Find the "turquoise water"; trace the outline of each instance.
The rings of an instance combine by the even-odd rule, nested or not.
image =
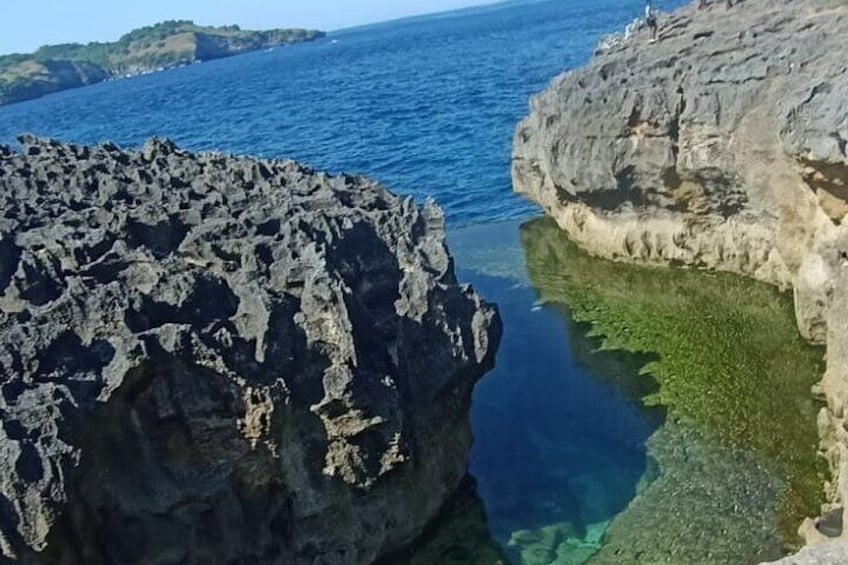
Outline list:
[[[472,553],[491,543],[500,547],[505,561],[523,565],[600,565],[671,563],[677,565],[732,565],[774,560],[783,554],[778,528],[778,502],[783,485],[781,476],[750,453],[717,443],[688,423],[669,417],[665,406],[645,406],[644,398],[657,390],[658,383],[641,369],[654,360],[653,355],[604,350],[587,326],[575,323],[563,304],[540,302],[527,270],[530,257],[520,238],[523,221],[509,221],[454,229],[449,241],[463,280],[471,281],[485,296],[499,304],[505,328],[496,368],[478,384],[472,409],[475,437],[470,466],[485,513],[487,539],[478,538]],[[473,527],[447,522],[435,548],[425,546],[426,559],[414,563],[496,563],[448,558]],[[556,260],[546,267],[554,279],[568,272]],[[679,289],[669,287],[666,292],[679,295]],[[739,278],[740,285],[754,284]]]
[[[646,451],[646,442],[663,421],[662,410],[646,411],[624,390],[612,386],[591,372],[579,358],[582,333],[568,325],[568,319],[555,309],[536,302],[536,293],[529,283],[524,266],[524,254],[518,239],[518,222],[506,222],[494,227],[482,226],[457,230],[451,242],[463,280],[469,280],[488,298],[498,302],[505,328],[496,368],[478,386],[472,411],[475,435],[469,470],[478,480],[477,492],[484,501],[491,535],[518,562],[521,532],[557,527],[563,537],[572,541],[569,549],[576,555],[591,555],[598,546],[610,521],[624,510],[656,468]]]
[[[727,452],[668,420],[663,409],[642,407],[637,398],[651,382],[637,373],[645,359],[594,355],[595,345],[561,308],[537,303],[537,293],[528,282],[518,224],[537,210],[511,193],[509,157],[513,128],[527,111],[527,100],[561,71],[587,61],[600,35],[619,29],[642,11],[641,0],[547,0],[511,3],[333,33],[324,40],[61,93],[0,109],[0,142],[26,131],[87,144],[107,140],[134,147],[150,136],[169,136],[185,147],[299,159],[321,169],[365,174],[419,200],[432,195],[446,210],[460,276],[500,305],[506,328],[497,368],[477,388],[471,416],[476,439],[469,468],[476,481],[476,495],[470,496],[475,535],[470,553],[448,540],[448,552],[419,562],[449,562],[441,557],[453,554],[455,563],[494,562],[482,547],[516,564],[633,563],[657,545],[666,563],[676,552],[709,545],[695,536],[699,530],[714,536],[726,528],[731,542],[722,557],[752,544],[751,555],[774,554],[773,505],[776,488],[773,479],[742,454]],[[739,488],[746,495],[715,496],[715,502],[744,502],[737,513],[757,514],[756,522],[739,525],[739,516],[715,504],[695,516],[685,516],[692,498],[674,497],[690,476],[701,474],[695,486],[714,492]],[[725,563],[705,556],[689,563]],[[639,532],[639,525],[651,522],[652,530]],[[666,9],[683,2],[656,2]]]

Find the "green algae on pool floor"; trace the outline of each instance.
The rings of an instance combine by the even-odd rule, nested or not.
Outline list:
[[[780,480],[757,463],[752,454],[705,440],[694,428],[669,420],[646,443],[661,472],[637,498],[612,521],[597,553],[587,562],[591,565],[643,565],[665,563],[685,565],[739,565],[773,561],[785,555],[776,531],[778,517],[776,500],[783,485]]]
[[[771,561],[784,555],[777,533],[777,501],[786,481],[757,462],[751,453],[707,439],[694,426],[677,421],[663,405],[645,406],[641,399],[660,390],[652,375],[639,373],[642,367],[659,358],[656,354],[601,349],[602,338],[589,336],[591,324],[574,322],[566,308],[555,303],[542,304],[530,283],[517,222],[470,226],[449,232],[450,248],[457,262],[459,279],[473,284],[482,294],[499,305],[505,330],[495,369],[476,386],[471,419],[475,436],[469,469],[477,480],[477,493],[485,508],[485,528],[468,528],[447,513],[435,529],[439,536],[438,553],[426,548],[422,563],[461,561],[463,555],[489,555],[493,541],[502,551],[498,559],[514,565],[619,565],[667,563],[693,565],[733,565]]]
[[[535,219],[521,226],[521,236],[529,276],[542,302],[562,305],[576,322],[590,325],[590,335],[600,337],[600,348],[654,356],[641,370],[658,381],[658,390],[642,399],[645,404],[667,406],[670,416],[696,428],[706,438],[753,455],[758,463],[784,479],[780,500],[778,527],[783,541],[789,548],[798,542],[796,531],[803,517],[817,515],[822,498],[825,465],[817,455],[816,407],[810,389],[821,375],[823,350],[804,343],[797,332],[791,298],[768,286],[728,274],[711,274],[693,270],[650,268],[595,259],[578,250],[549,219]]]
[[[778,538],[779,500],[791,481],[785,465],[745,442],[726,437],[722,429],[708,429],[701,418],[684,415],[693,408],[666,405],[669,384],[651,370],[668,359],[670,347],[611,347],[598,322],[608,317],[657,333],[659,312],[672,311],[685,325],[687,315],[713,316],[715,324],[725,324],[725,317],[710,311],[743,306],[767,312],[766,342],[779,349],[787,339],[798,346],[790,304],[777,291],[733,277],[715,288],[717,277],[703,272],[644,269],[592,259],[573,249],[561,257],[562,236],[554,226],[526,240],[521,246],[518,223],[476,226],[452,232],[451,247],[463,280],[473,283],[487,298],[499,304],[506,328],[496,368],[477,385],[471,414],[475,437],[470,470],[477,479],[477,499],[453,506],[405,561],[392,562],[417,564],[606,565],[653,564],[733,565],[775,560],[785,553]],[[786,401],[796,395],[801,407],[790,408],[785,416],[809,427],[810,460],[814,460],[816,437],[809,383],[797,387],[771,388]],[[643,321],[639,309],[622,318],[613,315],[623,300],[660,309]],[[801,380],[815,381],[818,352],[805,348],[812,359]],[[709,336],[697,348],[722,352],[728,345]],[[588,308],[569,310],[563,292],[577,295]],[[704,301],[704,296],[720,296],[707,307],[681,305],[689,299]],[[801,517],[783,518],[791,536]],[[821,486],[815,477],[808,485],[815,500]],[[725,378],[762,378],[756,373],[738,373]],[[725,294],[739,294],[725,305]],[[741,410],[752,400],[741,398]],[[754,339],[749,347],[764,347]],[[725,287],[739,284],[742,291]],[[596,310],[606,314],[586,316]]]

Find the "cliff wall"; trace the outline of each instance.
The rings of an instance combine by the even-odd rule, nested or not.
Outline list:
[[[720,1],[701,11],[693,4],[661,18],[658,42],[649,42],[647,32],[605,43],[586,67],[558,77],[547,90],[532,99],[530,115],[516,128],[512,170],[515,190],[539,204],[573,240],[596,256],[655,265],[684,265],[739,273],[794,291],[798,329],[810,341],[828,344],[828,370],[818,391],[827,404],[820,417],[822,449],[834,472],[834,482],[826,486],[832,503],[823,509],[823,517],[803,527],[808,540],[840,538],[848,484],[844,406],[848,397],[848,359],[840,359],[848,339],[843,303],[844,272],[848,251],[848,74],[844,38],[848,30],[848,4],[842,0],[746,0],[729,9]]]

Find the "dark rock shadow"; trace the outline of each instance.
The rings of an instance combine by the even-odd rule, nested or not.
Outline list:
[[[437,563],[441,565],[495,565],[508,563],[508,559],[490,534],[484,506],[476,491],[476,480],[469,475],[464,480],[456,494],[445,506],[438,520],[432,523],[414,545],[378,561],[375,565],[431,565]]]

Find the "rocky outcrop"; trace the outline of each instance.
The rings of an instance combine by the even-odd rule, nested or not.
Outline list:
[[[138,153],[108,145],[91,148],[26,138],[19,153],[0,146],[0,453],[0,563],[42,564],[221,563],[368,563],[415,540],[458,486],[465,473],[470,440],[468,411],[473,384],[491,366],[501,331],[497,312],[471,289],[458,284],[444,241],[443,215],[432,203],[421,208],[360,177],[321,175],[295,163],[182,152],[168,142],[150,141]]]
[[[600,256],[654,263],[683,263],[741,273],[785,287],[797,285],[800,330],[816,342],[825,340],[824,305],[834,265],[839,263],[843,219],[848,210],[848,70],[842,56],[841,38],[848,27],[848,9],[842,2],[762,0],[742,3],[730,11],[719,5],[703,12],[690,8],[663,19],[659,42],[651,44],[638,37],[610,51],[599,53],[587,68],[560,76],[548,90],[533,99],[531,115],[518,127],[514,142],[513,175],[515,189],[543,206],[576,241]]]
[[[643,33],[599,51],[587,67],[558,77],[547,91],[532,99],[530,116],[520,124],[515,134],[512,171],[515,190],[541,205],[573,240],[596,256],[652,264],[683,264],[738,273],[794,290],[799,331],[809,340],[829,344],[829,367],[821,391],[829,406],[821,415],[823,446],[837,478],[828,488],[833,503],[820,526],[827,536],[840,536],[846,475],[839,472],[846,463],[844,413],[848,392],[848,366],[835,359],[848,337],[848,328],[832,323],[843,266],[848,255],[848,76],[843,39],[848,29],[848,5],[842,0],[747,0],[728,10],[722,1],[700,11],[693,4],[661,19],[659,40],[652,44]],[[806,527],[810,540],[822,533]]]

